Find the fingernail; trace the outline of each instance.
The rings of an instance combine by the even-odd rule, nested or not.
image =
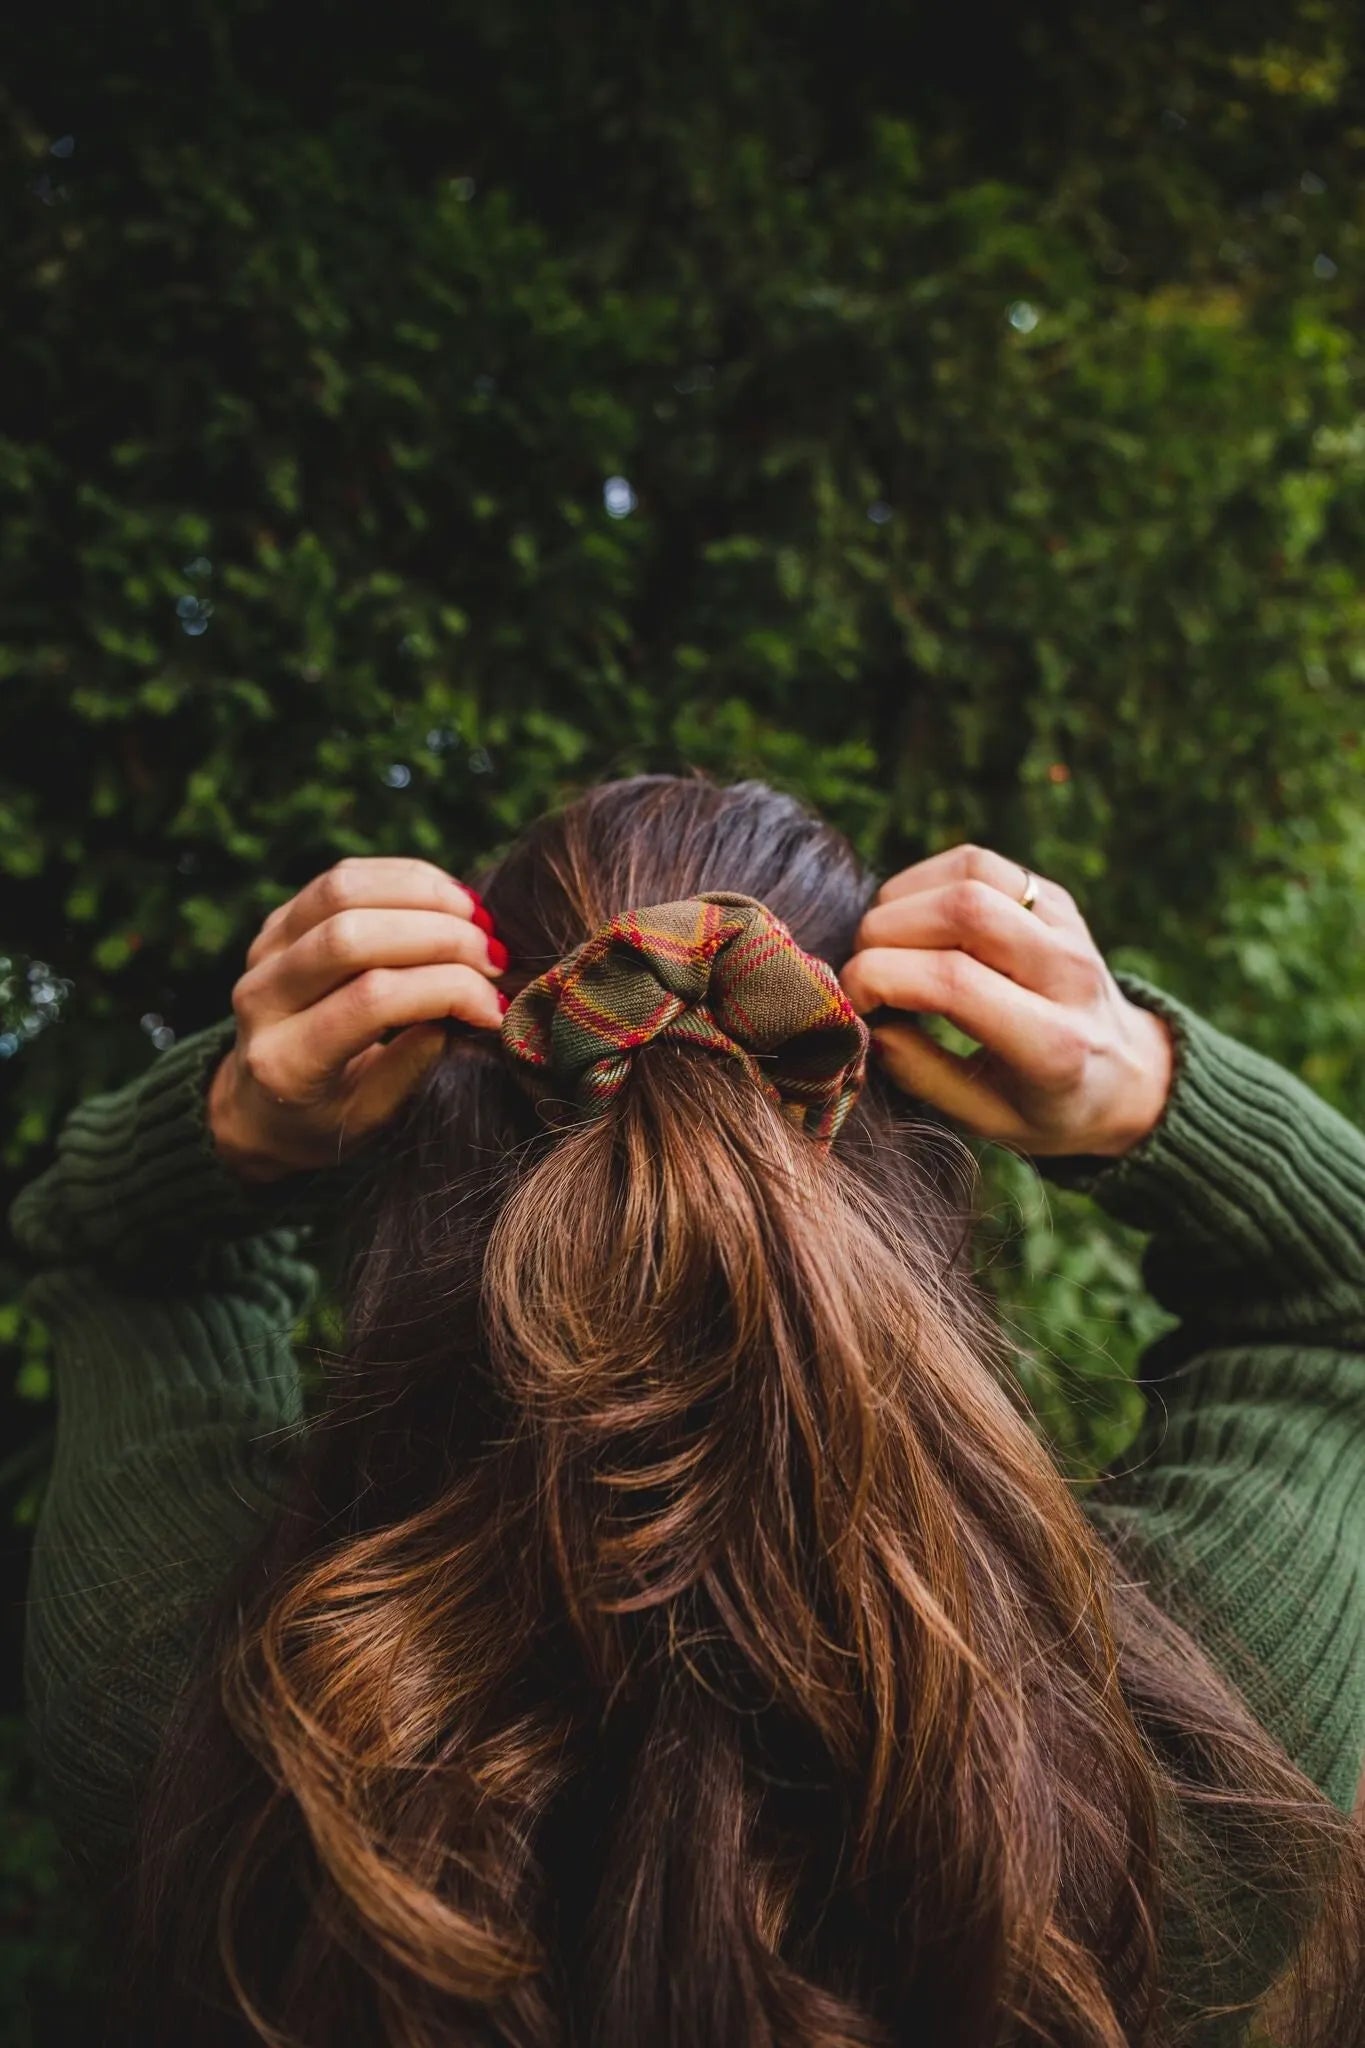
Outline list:
[[[489,936],[487,940],[488,951],[491,964],[499,970],[505,969],[509,962],[509,954],[505,945],[495,937]]]
[[[504,1016],[510,1006],[510,999],[503,991],[499,990],[495,992],[500,1011]]]
[[[495,928],[490,913],[479,903],[472,916],[472,922],[487,935],[492,935]]]

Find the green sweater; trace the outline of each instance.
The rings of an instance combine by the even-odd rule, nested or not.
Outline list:
[[[130,1084],[79,1104],[60,1131],[55,1163],[22,1191],[9,1214],[14,1237],[36,1270],[23,1297],[52,1333],[59,1419],[55,1460],[36,1535],[27,1618],[26,1687],[32,1736],[47,1798],[64,1840],[95,1886],[111,1871],[168,1709],[192,1662],[201,1610],[276,1500],[302,1424],[301,1383],[291,1335],[318,1282],[305,1248],[344,1193],[346,1169],[248,1188],[214,1154],[204,1113],[208,1079],[234,1036],[231,1018],[176,1043]],[[1128,995],[1171,1020],[1177,1048],[1173,1092],[1159,1126],[1122,1160],[1040,1160],[1045,1178],[1089,1192],[1109,1213],[1150,1233],[1143,1280],[1178,1323],[1144,1355],[1148,1413],[1138,1442],[1083,1502],[1095,1524],[1135,1542],[1150,1589],[1228,1663],[1261,1720],[1340,1809],[1351,1810],[1365,1748],[1365,1138],[1302,1084],[1148,983],[1121,974]],[[1279,1967],[1245,1902],[1222,1900],[1233,1958],[1206,1987],[1227,1999],[1254,1997]],[[1201,2044],[1242,2039],[1240,2026],[1200,2034]]]

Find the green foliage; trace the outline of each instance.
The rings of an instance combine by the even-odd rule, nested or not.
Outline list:
[[[0,1716],[0,1809],[6,1820],[0,1832],[0,2041],[8,2048],[57,2048],[57,2043],[89,2036],[91,2013],[83,2004],[97,1953],[95,1935],[84,1907],[67,1883],[63,1857],[51,1825],[37,1805],[21,1722],[14,1716]]]
[[[418,33],[395,38],[383,12],[332,20],[299,67],[287,13],[249,1],[172,11],[36,15],[0,100],[0,154],[14,192],[47,167],[64,193],[19,219],[0,283],[12,372],[0,401],[0,868],[5,885],[0,1030],[14,1048],[0,1134],[5,1199],[38,1167],[67,1108],[219,1014],[264,913],[341,854],[409,850],[467,870],[565,790],[601,776],[681,763],[765,776],[810,795],[883,870],[969,837],[1067,883],[1113,961],[1148,973],[1363,1116],[1362,965],[1365,454],[1358,310],[1361,20],[1342,0],[1230,0],[970,15],[807,0],[560,14],[485,0],[434,5]],[[1136,1415],[1128,1372],[1155,1325],[1131,1237],[992,1154],[983,1251],[1047,1431],[1080,1476],[1122,1453]],[[0,1330],[25,1458],[5,1469],[9,1508],[33,1520],[49,1414],[42,1334],[10,1308]],[[54,78],[76,153],[55,169],[47,154]]]

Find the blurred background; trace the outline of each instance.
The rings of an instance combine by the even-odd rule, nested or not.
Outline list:
[[[69,0],[0,33],[0,878],[0,1203],[46,1164],[65,1112],[220,1015],[266,911],[344,853],[415,852],[459,872],[582,782],[657,767],[760,775],[812,798],[883,872],[961,839],[979,839],[1068,885],[1112,962],[1150,976],[1365,1120],[1365,612],[1359,576],[1365,527],[1365,17],[1347,0],[1154,0],[1152,5],[869,5],[869,0],[453,1],[398,10],[236,0]],[[24,1754],[19,1664],[27,1551],[53,1440],[46,1333],[18,1307],[19,1265],[6,1238],[0,1264],[0,2045],[88,2038],[99,1976]],[[1080,1486],[1124,1449],[1137,1419],[1132,1360],[1166,1321],[1141,1292],[1138,1240],[984,1147],[982,1257],[1046,1433]]]

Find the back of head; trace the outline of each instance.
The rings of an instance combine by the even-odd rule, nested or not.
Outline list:
[[[458,1034],[381,1148],[347,1280],[347,1328],[289,1510],[223,1598],[215,1662],[168,1740],[144,1832],[136,1935],[162,2032],[144,2011],[141,2039],[669,2048],[820,2048],[918,2042],[953,2048],[1040,2041],[1096,2048],[1175,2041],[1179,2015],[1163,2007],[1159,1941],[1182,1793],[1152,1730],[1196,1728],[1208,1781],[1235,1788],[1258,1824],[1305,1794],[1189,1641],[1126,1591],[1032,1429],[969,1271],[971,1154],[933,1118],[896,1105],[871,1073],[831,1145],[815,1144],[739,1063],[663,1035],[640,1045],[597,1114],[547,1115],[488,1034]],[[721,890],[756,897],[815,959],[840,965],[875,886],[837,833],[765,786],[658,776],[602,786],[536,826],[480,884],[524,985],[625,911]],[[1305,1868],[1315,1839],[1306,1822],[1292,1855]]]

